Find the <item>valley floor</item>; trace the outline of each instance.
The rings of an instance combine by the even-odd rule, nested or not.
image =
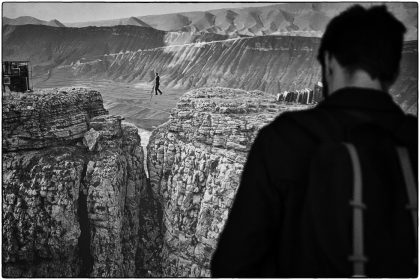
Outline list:
[[[124,117],[126,121],[133,123],[138,127],[144,130],[151,131],[157,126],[167,121],[169,117],[170,110],[175,107],[180,96],[186,92],[182,89],[168,89],[164,87],[160,87],[164,95],[151,95],[152,86],[145,83],[136,84],[122,83],[106,80],[85,80],[49,79],[45,81],[39,81],[34,83],[34,89],[66,87],[87,87],[99,91],[102,95],[104,102],[104,107],[109,111],[111,115],[120,115]]]

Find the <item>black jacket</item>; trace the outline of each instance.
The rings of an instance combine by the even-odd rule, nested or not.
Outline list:
[[[302,191],[308,182],[309,165],[312,156],[317,147],[318,143],[316,139],[310,137],[305,129],[293,120],[306,112],[291,112],[282,114],[266,127],[262,128],[252,146],[243,171],[240,185],[226,224],[219,240],[218,246],[211,262],[212,277],[312,277],[316,275],[303,275],[298,269],[300,260],[299,255],[299,219],[302,207],[303,195]],[[405,116],[399,106],[395,104],[389,94],[380,91],[356,88],[347,88],[338,91],[326,99],[312,110],[325,110],[344,127],[353,125],[358,121],[347,114],[342,114],[343,110],[350,110],[364,113],[381,125],[388,128],[396,127]],[[414,170],[417,171],[417,118],[411,117],[410,128],[404,137],[408,139],[411,144],[410,151],[414,165]],[[416,270],[411,270],[411,275],[416,274]],[[290,118],[290,114],[294,114],[294,118]]]

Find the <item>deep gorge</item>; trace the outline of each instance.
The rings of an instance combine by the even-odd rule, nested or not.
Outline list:
[[[235,193],[247,152],[259,129],[283,111],[308,108],[304,105],[287,106],[277,103],[272,95],[258,91],[251,92],[216,87],[190,91],[181,98],[171,115],[170,120],[153,131],[147,149],[147,162],[150,178],[146,178],[141,140],[136,127],[123,121],[122,117],[109,115],[104,108],[100,93],[94,90],[67,88],[23,94],[12,94],[3,98],[3,276],[8,277],[180,277],[205,277],[210,275],[209,262]]]

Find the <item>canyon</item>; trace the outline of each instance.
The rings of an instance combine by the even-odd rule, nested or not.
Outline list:
[[[278,93],[311,89],[321,80],[321,72],[316,57],[325,23],[349,3],[289,3],[259,8],[231,9],[118,19],[107,21],[68,24],[55,21],[43,21],[28,17],[15,19],[3,18],[3,60],[30,60],[32,93],[4,92],[2,98],[2,171],[3,179],[2,196],[3,234],[2,277],[210,277],[209,263],[238,187],[248,152],[259,130],[283,112],[310,108],[316,105],[277,101]],[[408,3],[388,3],[389,8],[410,28],[404,45],[399,78],[389,91],[405,113],[417,114],[418,94],[417,5]],[[159,72],[164,95],[155,97],[151,91],[155,72]]]
[[[192,90],[183,95],[172,112],[169,121],[154,130],[149,141],[146,160],[137,128],[119,116],[109,115],[99,92],[82,88],[68,88],[41,90],[26,94],[14,93],[3,97],[3,190],[3,277],[179,277],[204,277],[210,275],[209,262],[236,191],[249,148],[259,129],[283,111],[304,109],[311,105],[287,105],[277,102],[274,96],[260,91],[247,91],[216,87]]]

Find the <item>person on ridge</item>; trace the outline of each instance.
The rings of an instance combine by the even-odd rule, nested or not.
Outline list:
[[[367,9],[358,5],[349,8],[331,20],[322,37],[317,58],[321,66],[324,100],[313,109],[284,113],[260,130],[250,150],[242,174],[240,184],[227,220],[211,260],[211,277],[349,277],[354,275],[373,277],[418,277],[416,228],[417,208],[416,195],[407,195],[405,179],[409,177],[404,171],[415,173],[411,178],[417,178],[418,124],[417,117],[406,115],[389,94],[389,90],[398,77],[403,45],[403,39],[406,27],[387,10],[386,6],[373,6]],[[406,151],[402,157],[396,148],[402,146]],[[356,194],[356,185],[362,185],[364,189]],[[354,148],[359,156],[358,161],[348,143]],[[364,218],[362,222],[356,214],[362,212]],[[362,244],[363,250],[353,244]],[[399,162],[413,164],[404,165]]]
[[[160,78],[157,72],[156,71],[155,82],[155,95],[158,95],[158,91],[159,92],[161,96],[162,94],[162,93],[159,88],[160,82]]]

